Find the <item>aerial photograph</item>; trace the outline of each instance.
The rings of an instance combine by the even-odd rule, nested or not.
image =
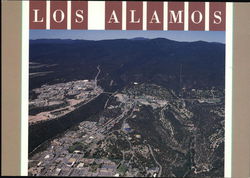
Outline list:
[[[28,176],[80,176],[125,177],[224,177],[225,105],[225,32],[219,31],[168,31],[76,30],[30,30],[29,51],[29,136],[28,141],[29,155]]]

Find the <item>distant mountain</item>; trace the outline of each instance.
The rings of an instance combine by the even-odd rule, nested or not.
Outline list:
[[[63,40],[59,39],[48,39],[50,40],[46,39],[39,39],[35,40],[30,40],[30,45],[37,44],[56,44],[61,43],[59,44],[74,43],[75,41],[76,40],[67,39]]]
[[[209,88],[213,86],[220,87],[224,87],[225,79],[225,45],[220,43],[211,43],[202,41],[192,42],[180,42],[162,38],[150,39],[140,38],[124,39],[93,41],[85,40],[66,40],[52,39],[30,40],[30,58],[31,62],[37,62],[43,64],[58,64],[49,69],[55,72],[42,77],[31,79],[31,88],[37,87],[45,83],[59,82],[87,78],[92,79],[95,75],[97,71],[96,67],[100,65],[101,70],[99,83],[108,90],[111,90],[123,87],[134,81],[139,82],[143,82],[154,83],[169,88],[178,89],[183,87],[188,88]],[[31,69],[32,72],[38,72],[48,70],[47,68]],[[114,85],[110,86],[110,80]]]
[[[140,37],[135,37],[137,38],[133,38],[130,40],[150,40],[148,38]]]

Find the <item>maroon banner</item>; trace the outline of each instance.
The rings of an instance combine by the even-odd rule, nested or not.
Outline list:
[[[88,2],[86,1],[71,1],[71,29],[87,29],[88,19]]]
[[[164,9],[164,2],[156,2],[150,1],[146,2],[146,14],[143,14],[143,7],[144,3],[141,1],[126,1],[126,9],[122,8],[124,1],[105,1],[105,8],[99,12],[105,11],[105,13],[95,13],[99,16],[105,16],[105,30],[121,30],[125,26],[127,30],[142,30],[145,22],[146,28],[146,30],[163,30],[163,25],[164,23],[168,24],[168,30],[184,30],[184,24],[188,22],[188,30],[196,31],[194,30],[204,31],[206,23],[208,26],[210,31],[225,31],[226,21],[226,2],[209,2],[209,7],[205,5],[205,2],[187,2],[188,14],[186,13],[188,21],[184,22],[185,16],[184,2],[168,2],[168,8]],[[89,22],[88,20],[93,18],[88,17],[88,1],[83,1],[79,0],[75,1],[70,1],[71,9],[68,9],[68,1],[54,1],[30,0],[30,15],[29,19],[30,25],[30,29],[53,29],[67,29],[67,27],[71,27],[71,29],[88,29],[88,24],[93,22]],[[126,18],[123,23],[123,10],[125,10]],[[164,13],[167,13],[167,19],[164,19]],[[146,17],[143,23],[143,15],[147,16]],[[68,19],[68,12],[71,17],[71,19]],[[103,29],[102,24],[99,29]],[[50,3],[50,10],[48,8]],[[209,10],[208,14],[205,13]]]
[[[163,2],[147,2],[147,30],[163,30]]]
[[[67,29],[67,1],[50,1],[50,28],[53,29]]]
[[[169,2],[168,5],[168,30],[184,30],[184,2]]]
[[[128,30],[142,30],[143,13],[143,2],[129,2],[128,0],[127,4],[126,15],[127,13],[126,22],[127,22],[126,25],[127,25],[126,28]]]
[[[120,1],[106,1],[105,4],[105,29],[110,30],[122,30],[122,2]]]
[[[209,30],[214,31],[225,31],[226,19],[226,3],[224,2],[210,2],[209,11],[210,16],[209,21]]]
[[[30,15],[29,19],[30,25],[30,29],[46,29],[46,1],[42,1],[30,0]]]
[[[205,29],[205,2],[189,2],[189,30],[194,30],[204,31]]]

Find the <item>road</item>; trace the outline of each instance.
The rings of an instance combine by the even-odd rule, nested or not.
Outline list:
[[[94,80],[95,82],[95,88],[97,88],[97,80],[99,75],[101,71],[100,66],[98,64],[97,69],[98,71],[96,75]]]
[[[159,170],[158,177],[161,177],[162,172],[162,168],[161,164],[157,161],[152,150],[151,146],[148,144],[149,149],[152,156],[155,162],[159,167]]]

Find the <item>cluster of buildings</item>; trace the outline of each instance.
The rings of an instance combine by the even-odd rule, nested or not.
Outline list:
[[[75,110],[79,105],[84,104],[88,102],[94,98],[102,93],[104,91],[100,87],[96,86],[96,81],[92,80],[79,80],[77,81],[73,81],[65,83],[60,83],[52,85],[44,85],[40,88],[33,89],[33,92],[37,95],[36,99],[30,100],[29,105],[30,111],[34,110],[38,110],[40,112],[34,114],[30,114],[30,121],[34,122],[42,120],[53,119],[64,115]]]
[[[34,156],[34,158],[38,158],[39,162],[34,159],[29,160],[31,166],[29,169],[29,174],[39,176],[39,175],[52,176],[60,175],[61,176],[119,176],[119,173],[117,171],[117,164],[107,159],[89,158],[85,153],[92,149],[96,146],[95,142],[99,140],[104,139],[104,135],[100,134],[96,122],[84,121],[78,127],[78,131],[70,131],[65,134],[64,137],[54,139],[51,143],[49,148],[39,154]],[[70,153],[69,148],[73,146],[77,146]],[[92,148],[91,143],[93,146]]]
[[[61,103],[63,99],[67,99],[67,97],[78,95],[82,93],[88,94],[92,94],[91,93],[95,86],[95,82],[94,81],[84,80],[79,80],[77,81],[73,81],[65,83],[60,83],[52,85],[44,85],[39,88],[33,89],[36,95],[37,93],[37,98],[33,100],[31,100],[29,104],[38,107],[50,106],[55,105],[58,103]]]
[[[100,122],[86,121],[81,122],[76,128],[69,130],[61,137],[56,138],[51,141],[49,147],[45,150],[34,155],[29,161],[29,175],[46,176],[115,176],[123,176],[124,174],[134,176],[138,174],[140,170],[131,166],[132,162],[127,163],[127,168],[122,167],[125,160],[123,155],[118,162],[114,160],[98,156],[96,157],[89,153],[95,153],[100,150],[100,146],[105,146],[105,139],[111,132],[110,130],[121,121],[129,116],[135,118],[133,112],[140,111],[138,105],[146,105],[155,104],[159,107],[167,104],[156,98],[158,97],[152,98],[151,96],[147,95],[135,98],[124,94],[118,94],[114,96],[121,105],[117,108],[115,104],[107,106],[107,110],[114,110],[118,109],[122,110],[111,117],[100,116]],[[64,93],[65,97],[65,92],[69,95],[75,95],[79,96],[89,88],[94,87],[92,92],[99,89],[94,89],[95,87],[91,81],[77,81],[63,84],[58,84],[52,87],[50,86],[43,86],[39,91],[40,93],[46,93],[51,96],[55,96],[50,93],[55,93],[54,90],[60,90],[59,94]],[[138,133],[131,133],[134,131],[125,119],[119,130],[124,133],[131,146],[131,142],[135,142],[142,139],[142,136]],[[150,153],[145,144],[143,148],[135,146],[126,152],[133,159],[134,152],[135,152],[141,155],[149,155]],[[159,172],[159,168],[155,167],[156,168],[147,168],[146,172],[152,176],[154,176]]]
[[[111,128],[127,115],[127,113],[130,108],[124,108],[124,113],[114,118],[110,118],[105,122],[101,124],[98,122],[88,121],[84,121],[79,124],[75,129],[70,130],[65,133],[63,137],[56,138],[51,141],[49,146],[46,150],[36,154],[29,161],[30,168],[29,169],[29,175],[44,176],[100,176],[104,177],[111,176],[121,176],[125,173],[120,171],[123,169],[119,168],[122,164],[110,160],[107,158],[97,158],[88,155],[89,152],[98,150],[100,146],[98,142],[105,139]],[[132,130],[129,125],[129,124],[125,122],[121,129],[125,132],[130,133]],[[131,170],[126,173],[129,175],[136,175],[138,172],[138,170],[135,171]],[[133,136],[136,139],[141,139],[141,135],[137,134]],[[129,140],[133,139],[131,136]]]
[[[117,176],[121,175],[117,172],[117,164],[109,160],[105,159],[83,158],[81,154],[73,153],[75,154],[70,154],[63,158],[60,157],[54,160],[53,163],[47,163],[53,159],[53,158],[48,157],[50,156],[44,157],[44,161],[40,161],[35,167],[31,167],[29,170],[29,175],[34,176]]]

